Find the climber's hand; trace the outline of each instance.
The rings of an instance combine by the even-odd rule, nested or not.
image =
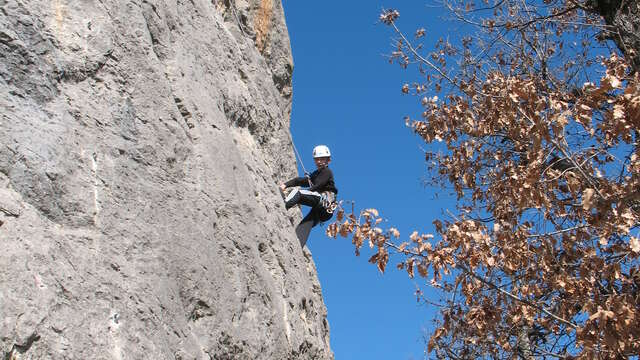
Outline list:
[[[287,187],[284,183],[280,185],[280,187],[281,191],[285,191]]]

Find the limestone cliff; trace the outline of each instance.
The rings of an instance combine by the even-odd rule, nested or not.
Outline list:
[[[325,308],[311,255],[301,249],[291,227],[300,215],[287,217],[276,184],[296,174],[289,130],[292,63],[288,36],[280,0],[0,0],[0,279],[0,359],[331,359]]]

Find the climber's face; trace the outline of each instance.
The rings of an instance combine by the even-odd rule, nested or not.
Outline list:
[[[330,157],[316,157],[318,158],[314,158],[314,159],[316,166],[318,169],[326,167],[330,162],[331,161]]]

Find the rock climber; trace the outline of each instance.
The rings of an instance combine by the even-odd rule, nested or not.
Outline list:
[[[313,150],[313,156],[317,169],[309,175],[292,179],[280,185],[283,195],[288,187],[295,187],[285,198],[285,208],[289,209],[294,206],[299,204],[311,207],[309,212],[296,227],[296,234],[303,248],[306,243],[309,235],[312,228],[321,222],[327,221],[332,217],[336,204],[336,196],[338,191],[335,185],[333,174],[328,166],[331,161],[331,154],[329,148],[324,145],[318,145]],[[308,190],[299,188],[300,186],[309,188]]]

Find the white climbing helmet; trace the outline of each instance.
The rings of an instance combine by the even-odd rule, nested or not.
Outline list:
[[[319,145],[313,148],[313,158],[330,157],[331,155],[330,151],[328,147],[324,145]]]

